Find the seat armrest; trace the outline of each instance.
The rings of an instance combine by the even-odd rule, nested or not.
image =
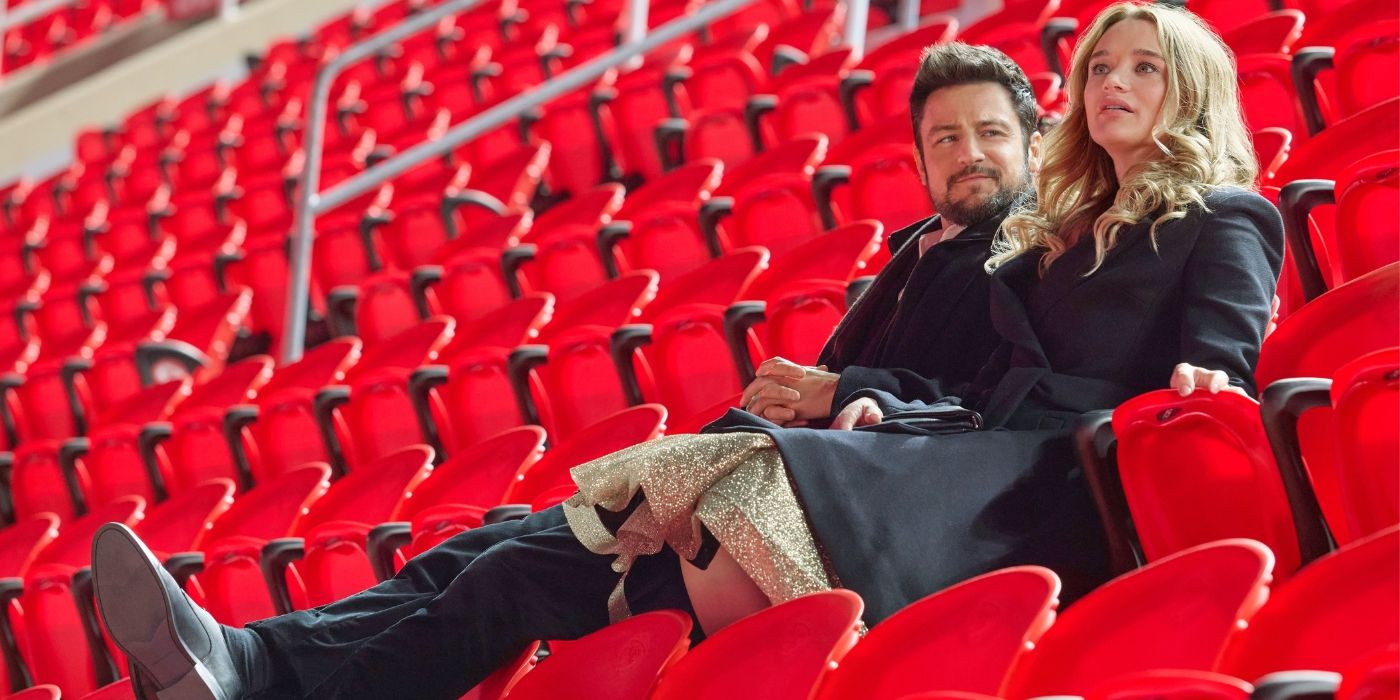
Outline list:
[[[322,388],[316,393],[313,405],[313,413],[327,451],[334,476],[338,478],[348,473],[348,467],[334,427],[334,414],[337,408],[350,400],[350,387],[342,385],[333,385]]]
[[[530,373],[536,367],[548,361],[548,346],[536,344],[519,345],[508,355],[507,366],[507,373],[522,419],[528,424],[540,425],[539,412],[530,389]]]
[[[368,533],[366,547],[369,560],[376,579],[381,582],[393,577],[395,573],[394,560],[397,551],[412,541],[411,523],[405,522],[388,522],[376,526]]]
[[[851,174],[851,167],[847,165],[827,165],[817,168],[812,177],[812,188],[814,201],[825,230],[830,230],[836,228],[838,224],[831,198],[835,187],[849,183]]]
[[[355,317],[359,290],[357,286],[351,285],[340,285],[327,292],[326,310],[331,329],[336,337],[354,336],[358,332]]]
[[[875,275],[866,275],[851,280],[847,285],[845,296],[846,308],[850,309],[858,302],[860,298],[876,279]]]
[[[185,369],[190,375],[194,375],[199,371],[210,364],[210,360],[206,354],[192,344],[182,341],[167,338],[160,341],[145,341],[138,344],[135,350],[134,359],[142,387],[150,387],[157,383],[155,375],[155,368],[161,361],[173,361]]]
[[[230,407],[225,411],[222,428],[224,439],[229,448],[237,474],[241,492],[253,488],[254,482],[250,461],[243,443],[243,430],[250,424],[256,421],[259,415],[259,407],[251,404],[239,404]]]
[[[1076,453],[1084,472],[1105,530],[1110,566],[1114,575],[1128,572],[1141,566],[1145,561],[1127,502],[1116,460],[1116,438],[1112,430],[1112,410],[1100,410],[1081,415],[1074,423],[1073,430]]]
[[[483,517],[483,526],[507,521],[525,519],[532,511],[528,504],[503,504],[489,509]]]
[[[358,232],[362,248],[366,258],[368,268],[372,271],[381,271],[384,266],[374,239],[377,230],[392,222],[394,217],[392,211],[386,209],[363,214],[358,225]],[[373,167],[373,163],[366,166]]]
[[[1316,87],[1316,77],[1324,70],[1334,68],[1335,47],[1306,47],[1294,53],[1290,68],[1290,73],[1305,120],[1305,124],[1310,136],[1316,135],[1326,127],[1320,107]]]
[[[447,458],[438,428],[434,421],[429,400],[430,393],[434,388],[447,382],[449,377],[449,368],[442,365],[427,365],[415,369],[410,375],[407,386],[410,400],[414,408],[425,443],[432,447],[436,455],[435,460],[439,464]]]
[[[427,293],[430,288],[441,281],[443,276],[443,267],[436,265],[423,265],[413,270],[410,275],[409,282],[409,290],[414,302],[416,311],[420,320],[426,320],[434,315],[432,307],[429,303]]]
[[[1303,565],[1333,550],[1335,545],[1322,513],[1302,456],[1298,433],[1298,422],[1307,410],[1331,406],[1331,380],[1315,378],[1290,378],[1275,381],[1263,390],[1260,397],[1261,416],[1289,503],[1298,539],[1300,560]]]
[[[651,343],[653,328],[650,324],[626,324],[616,329],[611,337],[610,350],[614,364],[622,384],[623,392],[630,406],[640,405],[645,402],[633,362],[633,355],[640,348]]]
[[[99,687],[118,681],[121,676],[113,658],[108,651],[98,618],[92,569],[88,566],[79,569],[72,575],[70,591],[74,599],[76,608],[86,641],[94,673],[95,682]]]
[[[1255,680],[1251,700],[1333,700],[1342,681],[1341,674],[1334,672],[1311,670],[1293,670],[1271,673]]]
[[[698,223],[710,254],[712,258],[718,258],[724,253],[718,230],[719,224],[722,219],[731,215],[734,207],[734,197],[712,197],[700,206],[698,216]]]
[[[154,494],[157,501],[162,501],[168,496],[164,480],[164,476],[161,472],[156,450],[160,443],[170,438],[174,429],[170,422],[152,422],[144,425],[138,434],[137,441],[137,447]]]
[[[1066,75],[1065,70],[1061,63],[1058,49],[1060,40],[1074,37],[1079,29],[1078,21],[1072,18],[1060,17],[1052,17],[1043,26],[1041,30],[1041,48],[1046,60],[1048,69],[1064,78]]]
[[[263,548],[260,555],[260,566],[269,593],[278,614],[286,614],[294,611],[286,578],[287,569],[292,563],[305,558],[305,542],[302,537],[278,538],[268,542]]]
[[[1313,245],[1308,222],[1311,211],[1317,207],[1336,203],[1335,182],[1330,180],[1308,179],[1289,182],[1280,190],[1278,208],[1283,220],[1286,240],[1306,300],[1311,301],[1327,291],[1319,260]]]
[[[163,564],[167,571],[181,588],[184,589],[189,579],[204,570],[205,562],[204,554],[200,552],[185,552],[172,555]]]
[[[741,385],[746,386],[756,378],[756,368],[750,355],[747,339],[749,330],[755,325],[765,320],[766,303],[762,301],[740,301],[730,305],[723,318],[725,339],[738,374]]]
[[[90,452],[90,440],[85,437],[70,438],[63,442],[58,453],[58,462],[75,514],[80,516],[88,513],[88,508],[78,475],[77,464],[78,459]]]
[[[840,82],[838,86],[838,97],[843,109],[848,127],[852,131],[857,131],[861,127],[857,99],[858,93],[866,89],[874,83],[875,74],[867,69],[851,70]]]
[[[0,452],[0,524],[9,525],[15,522],[12,486],[13,452]]]
[[[13,446],[19,444],[20,436],[15,416],[11,411],[8,399],[10,393],[23,385],[25,376],[11,372],[0,375],[0,427],[3,427],[7,445]],[[23,325],[21,320],[20,329]]]
[[[680,117],[672,117],[659,122],[654,129],[654,140],[663,171],[670,171],[685,162],[685,145],[684,138],[689,126],[688,120]]]
[[[616,99],[617,95],[616,90],[610,87],[598,87],[589,94],[588,109],[595,140],[599,147],[599,154],[603,169],[601,179],[607,181],[614,181],[620,179],[623,173],[613,152],[613,147],[607,131],[603,126],[602,108]]]
[[[680,102],[678,98],[676,88],[693,76],[693,70],[687,66],[681,65],[668,68],[663,78],[662,87],[670,115],[675,118],[683,116],[679,108]]]
[[[810,58],[806,52],[786,44],[780,44],[773,49],[771,61],[771,75],[775,77],[788,67],[807,64]]]
[[[85,410],[78,393],[75,382],[77,375],[91,369],[93,362],[86,358],[73,357],[64,361],[60,374],[70,412],[74,420],[77,435],[85,435],[87,431],[87,426]]]
[[[778,96],[770,94],[758,94],[750,97],[745,104],[744,115],[745,124],[755,153],[761,152],[765,149],[765,145],[762,131],[762,122],[763,116],[775,110],[778,103]]]
[[[504,216],[508,211],[507,206],[493,195],[479,190],[464,189],[459,191],[443,195],[441,207],[441,214],[449,239],[454,239],[461,236],[463,232],[457,230],[455,219],[452,215],[457,209],[466,206],[473,206],[480,207],[498,216]]]
[[[615,279],[620,276],[620,270],[614,252],[618,243],[628,237],[633,227],[632,221],[613,221],[599,228],[596,239],[598,252],[608,278]]]
[[[519,273],[520,267],[537,256],[538,247],[533,244],[523,244],[510,247],[503,251],[501,257],[501,264],[503,276],[508,290],[513,299],[518,299],[524,294],[520,284]]]
[[[8,613],[10,604],[19,598],[24,592],[22,579],[17,577],[0,579],[0,614],[0,641],[0,651],[3,655],[12,690],[17,692],[29,686],[31,682],[31,677],[19,651],[12,623]]]

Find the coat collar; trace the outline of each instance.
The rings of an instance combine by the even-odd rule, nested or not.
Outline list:
[[[1037,282],[1037,295],[1040,299],[1039,308],[1043,317],[1071,292],[1093,276],[1083,274],[1092,266],[1095,248],[1091,237],[1086,236],[1057,259],[1045,277]],[[1116,245],[1107,252],[1102,268],[1128,251],[1142,245],[1147,245],[1143,241],[1148,238],[1149,221],[1143,221],[1121,230]],[[1031,258],[1038,264],[1039,255],[1022,257],[1017,260]]]
[[[896,254],[912,241],[926,233],[943,229],[943,222],[940,215],[935,215],[922,219],[889,234],[887,241],[889,251],[892,255]],[[967,228],[957,235],[957,239],[985,239],[994,236],[1001,223],[1005,218],[1004,212]]]

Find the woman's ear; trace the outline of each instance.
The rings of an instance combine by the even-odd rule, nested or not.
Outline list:
[[[1034,176],[1038,174],[1041,168],[1042,162],[1042,135],[1039,131],[1032,133],[1028,147],[1027,160],[1027,168],[1029,173]]]

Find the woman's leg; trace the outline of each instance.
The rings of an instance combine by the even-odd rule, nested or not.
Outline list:
[[[331,699],[406,697],[449,700],[460,696],[535,640],[573,639],[608,625],[608,597],[620,577],[611,567],[613,557],[594,554],[581,545],[566,523],[557,527],[514,537],[489,548],[462,571],[440,595],[362,643],[320,685],[308,689],[307,697]],[[634,612],[670,608],[691,611],[675,553],[667,548],[659,554],[637,560],[627,580],[628,601]]]
[[[425,607],[446,588],[474,561],[489,549],[513,538],[554,528],[565,522],[561,510],[557,507],[531,515],[524,519],[499,523],[461,533],[407,562],[396,576],[364,591],[324,606],[250,623],[247,627],[263,641],[271,664],[272,688],[295,693],[317,686],[364,642]]]
[[[771,602],[758,586],[733,558],[725,547],[721,546],[706,568],[701,570],[687,562],[680,565],[686,590],[695,612],[695,617],[706,635],[711,634],[748,615],[771,606]]]

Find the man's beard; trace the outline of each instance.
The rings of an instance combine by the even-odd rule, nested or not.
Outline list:
[[[1021,181],[1008,186],[1003,180],[1003,174],[999,171],[982,166],[972,165],[950,177],[948,181],[947,191],[951,192],[957,179],[972,175],[982,175],[995,178],[998,188],[987,196],[970,195],[961,199],[941,201],[931,196],[934,210],[946,220],[965,226],[973,226],[1003,213],[1010,209],[1031,187],[1029,169],[1023,170]]]

